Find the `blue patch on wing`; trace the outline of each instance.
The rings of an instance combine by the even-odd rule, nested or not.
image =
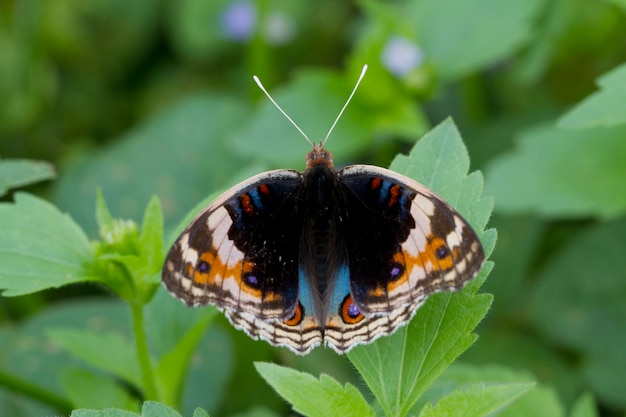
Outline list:
[[[331,295],[330,299],[329,312],[332,314],[336,314],[339,312],[341,304],[342,304],[345,298],[350,292],[350,277],[348,265],[344,263],[337,272],[334,278],[335,282]]]
[[[304,310],[305,316],[310,316],[315,315],[314,306],[312,295],[312,291],[310,286],[309,281],[303,269],[300,266],[299,271],[299,300]]]
[[[332,279],[334,281],[332,293],[328,301],[329,305],[327,310],[329,315],[339,314],[341,306],[345,298],[350,292],[349,267],[344,263],[336,273]],[[299,270],[299,300],[305,312],[305,316],[312,316],[316,315],[312,294],[312,290],[307,276],[301,267]]]
[[[378,200],[380,204],[384,203],[388,200],[392,183],[386,180],[382,180],[382,185],[379,194],[379,198]]]

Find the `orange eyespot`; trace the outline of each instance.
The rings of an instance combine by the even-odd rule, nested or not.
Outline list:
[[[299,325],[302,321],[304,317],[304,309],[300,303],[298,303],[292,317],[287,320],[286,319],[283,323],[288,326],[295,326]]]
[[[365,318],[358,306],[354,302],[352,297],[349,293],[344,300],[341,305],[340,312],[341,317],[345,324],[355,324],[359,322]]]
[[[452,255],[449,250],[444,240],[436,237],[431,239],[427,245],[427,250],[428,256],[431,260],[432,265],[437,269],[441,269],[446,270],[452,267],[453,263]]]

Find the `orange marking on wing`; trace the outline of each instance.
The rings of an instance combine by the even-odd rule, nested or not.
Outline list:
[[[376,177],[372,179],[370,183],[370,188],[373,190],[379,189],[381,185],[382,181],[380,178]]]
[[[401,252],[397,252],[392,259],[392,261],[401,265],[403,265],[405,261],[405,257],[403,253]]]
[[[411,258],[409,263],[414,263],[419,266],[427,269],[429,264],[433,271],[446,270],[452,268],[454,261],[458,255],[458,251],[457,249],[451,254],[446,250],[446,255],[440,258],[437,254],[438,250],[442,248],[447,248],[445,240],[435,236],[432,235],[428,236],[426,245],[416,258]]]
[[[220,257],[214,255],[210,250],[201,254],[200,261],[206,262],[209,266],[206,272],[199,271],[196,266],[189,264],[188,268],[189,274],[197,285],[221,285],[221,282],[228,278],[234,278],[239,288],[244,292],[260,299],[264,295],[260,289],[250,287],[243,279],[244,273],[253,271],[254,263],[241,261],[230,267],[222,261]],[[273,293],[267,293],[263,299],[267,301],[277,301],[281,299],[280,295]]]
[[[269,188],[266,184],[263,184],[259,185],[258,189],[261,194],[266,195],[266,196],[270,194],[270,192]]]
[[[350,313],[350,306],[355,305],[352,296],[348,295],[342,304],[341,309],[341,316],[343,321],[347,324],[356,324],[364,319],[363,313],[359,311],[359,314],[353,317]]]
[[[292,317],[287,320],[283,321],[284,324],[288,326],[294,326],[299,325],[302,321],[304,317],[304,310],[301,304],[299,303],[298,303]]]
[[[200,271],[194,266],[190,265],[192,269],[193,273],[193,279],[196,284],[204,285],[209,284],[213,284],[212,276],[214,276],[215,267],[216,262],[215,255],[211,252],[203,252],[200,257],[200,261],[205,262],[208,266],[208,270],[204,272]]]
[[[254,215],[254,207],[252,203],[252,200],[249,194],[243,194],[240,198],[241,204],[244,212],[249,215]]]
[[[398,199],[401,194],[401,190],[399,185],[396,184],[391,187],[389,191],[390,193],[390,198],[388,203],[388,207],[390,208],[394,206],[398,203]]]
[[[191,277],[195,279],[194,275],[195,271],[194,266],[190,263],[186,263],[185,268],[185,272],[184,276],[187,277]]]
[[[381,297],[386,295],[387,293],[383,288],[382,286],[377,286],[375,289],[368,291],[368,295],[370,295],[374,297]]]
[[[405,255],[401,251],[396,253],[392,259],[392,263],[393,262],[399,265],[404,268],[403,273],[398,276],[395,280],[390,282],[387,286],[387,291],[388,293],[393,291],[397,288],[405,284],[408,280],[408,276],[407,272]],[[411,262],[411,259],[408,261]]]

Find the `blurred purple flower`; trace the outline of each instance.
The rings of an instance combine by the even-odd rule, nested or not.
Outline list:
[[[251,37],[255,27],[257,18],[256,8],[252,2],[247,0],[241,0],[230,3],[221,16],[221,25],[227,37],[235,40],[242,41],[249,39]]]
[[[414,42],[406,37],[394,36],[389,39],[382,50],[381,57],[382,64],[394,75],[400,77],[404,76],[414,69],[420,66],[424,60],[424,54],[421,48]]]
[[[268,42],[273,45],[282,45],[286,44],[292,40],[295,34],[295,26],[293,20],[291,17],[281,12],[273,12],[268,16],[264,29],[264,36]]]

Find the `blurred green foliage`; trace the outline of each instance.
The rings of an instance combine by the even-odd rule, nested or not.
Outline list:
[[[153,194],[161,198],[166,228],[170,232],[198,202],[250,175],[271,168],[301,168],[308,145],[262,95],[250,78],[257,73],[274,97],[313,140],[322,140],[364,63],[370,64],[369,72],[328,143],[338,165],[357,162],[384,166],[432,127],[452,115],[466,141],[474,168],[485,171],[486,194],[495,196],[495,214],[490,224],[499,229],[499,242],[493,257],[496,267],[482,289],[495,295],[492,310],[477,331],[481,337],[463,357],[464,364],[445,373],[438,389],[446,392],[446,376],[478,375],[498,381],[536,380],[540,383],[500,416],[623,416],[626,409],[626,145],[626,46],[626,2],[619,0],[434,0],[281,2],[277,0],[10,0],[0,3],[0,191],[9,193],[2,199],[30,207],[47,203],[11,193],[21,186],[44,197],[73,218],[75,224],[52,206],[31,225],[53,225],[61,240],[54,247],[37,240],[32,230],[21,231],[28,253],[41,255],[44,262],[31,266],[38,276],[55,275],[62,283],[73,282],[68,271],[81,269],[79,264],[53,265],[65,274],[53,274],[45,256],[92,256],[87,239],[97,239],[96,196],[100,188],[113,216],[140,221]],[[61,346],[73,347],[71,328],[89,330],[95,338],[80,341],[86,346],[116,342],[133,334],[125,306],[99,287],[80,285],[16,298],[0,297],[0,374],[14,374],[57,393],[68,393],[73,405],[99,409],[109,402],[138,412],[138,395],[123,388],[126,369],[108,369],[122,384],[105,384],[98,369],[87,370]],[[282,415],[289,409],[253,369],[253,360],[274,360],[316,375],[324,371],[340,381],[362,386],[346,359],[320,348],[307,357],[295,357],[235,331],[219,315],[205,333],[209,319],[198,311],[187,311],[160,289],[148,307],[148,338],[156,358],[193,344],[187,337],[198,337],[182,399],[184,416],[199,406],[215,415]],[[0,388],[0,414],[15,416],[54,414],[56,409]],[[69,405],[58,398],[48,399],[60,409]],[[18,238],[3,234],[0,240],[8,245]],[[29,184],[54,177],[53,164],[58,178],[35,186]],[[3,210],[0,224],[11,224]]]

